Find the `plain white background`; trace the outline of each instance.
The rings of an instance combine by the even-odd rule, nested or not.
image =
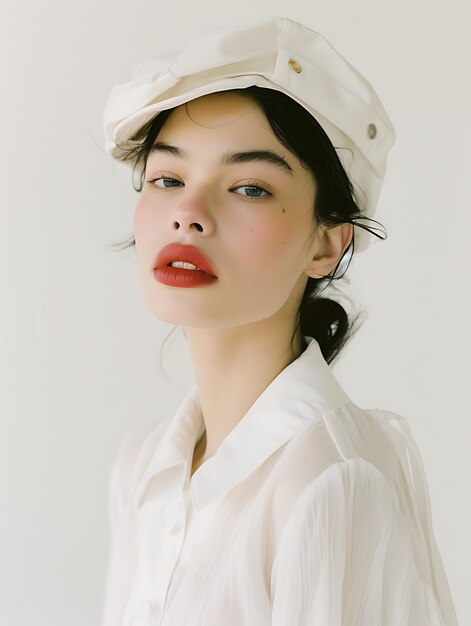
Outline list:
[[[390,409],[407,417],[423,458],[432,500],[432,519],[461,624],[471,623],[469,604],[470,512],[469,408],[471,316],[469,270],[470,91],[469,76],[471,9],[467,0],[261,0],[215,1],[82,0],[77,2],[20,0],[3,5],[0,44],[1,77],[1,276],[0,339],[1,394],[0,479],[0,626],[92,626],[100,623],[108,545],[107,496],[109,469],[123,436],[174,411],[193,380],[190,360],[181,331],[171,338],[159,363],[161,344],[172,327],[157,321],[148,310],[139,292],[134,251],[113,252],[108,247],[132,234],[132,216],[137,194],[132,190],[130,172],[104,154],[101,115],[111,85],[128,80],[134,67],[158,49],[175,46],[190,35],[219,26],[277,14],[292,17],[323,33],[375,86],[396,128],[397,136],[377,216],[390,235],[384,243],[371,236],[372,246],[349,266],[347,291],[369,316],[332,369],[358,406]]]

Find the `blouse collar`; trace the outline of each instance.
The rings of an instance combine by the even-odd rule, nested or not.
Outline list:
[[[281,371],[256,400],[241,420],[221,443],[215,455],[203,463],[190,479],[194,446],[204,432],[204,423],[200,407],[197,386],[194,385],[174,416],[170,419],[154,450],[149,464],[136,490],[135,505],[139,508],[145,499],[147,490],[151,482],[163,480],[158,489],[171,486],[178,489],[189,488],[195,509],[199,510],[217,497],[229,491],[255,471],[265,460],[310,422],[319,421],[326,412],[337,409],[350,400],[338,382],[324,358],[318,343],[313,337],[304,336],[307,346],[301,355]]]

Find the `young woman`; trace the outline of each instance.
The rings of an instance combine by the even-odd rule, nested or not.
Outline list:
[[[157,425],[129,437],[121,446],[112,471],[110,490],[111,539],[108,585],[102,626],[380,626],[455,626],[456,615],[431,524],[429,495],[420,456],[404,418],[387,411],[358,408],[340,386],[328,366],[351,335],[353,324],[341,304],[325,297],[325,287],[344,274],[354,249],[366,249],[368,233],[379,236],[372,220],[394,131],[372,87],[319,34],[290,19],[276,18],[251,26],[219,30],[199,39],[176,57],[149,59],[135,71],[131,81],[113,88],[104,113],[108,152],[140,171],[134,233],[141,288],[147,305],[157,318],[185,329],[197,382],[174,416],[163,416]]]

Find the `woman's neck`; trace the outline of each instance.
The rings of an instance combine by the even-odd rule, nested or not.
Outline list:
[[[243,326],[219,329],[185,328],[190,350],[197,383],[200,403],[206,430],[195,448],[192,473],[206,460],[216,453],[221,443],[240,421],[257,399],[282,370],[302,353],[302,338],[298,333],[292,346],[290,341],[295,328],[291,325],[281,325],[271,318]]]

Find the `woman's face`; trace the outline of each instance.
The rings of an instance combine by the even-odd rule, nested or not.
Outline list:
[[[311,235],[315,224],[313,213],[316,186],[313,176],[275,137],[263,112],[250,98],[229,91],[201,97],[177,108],[172,112],[156,138],[160,148],[151,152],[146,165],[145,182],[135,209],[134,227],[141,288],[146,302],[153,314],[162,321],[186,327],[207,328],[223,328],[250,323],[277,315],[290,315],[294,319],[309,275],[303,272],[312,262],[316,241]],[[154,277],[155,260],[160,249],[170,243],[196,246],[209,260],[218,279],[211,283],[189,288],[161,284]],[[229,162],[227,154],[261,151],[275,153],[280,159],[262,160],[249,157]],[[161,144],[178,148],[179,155]]]

